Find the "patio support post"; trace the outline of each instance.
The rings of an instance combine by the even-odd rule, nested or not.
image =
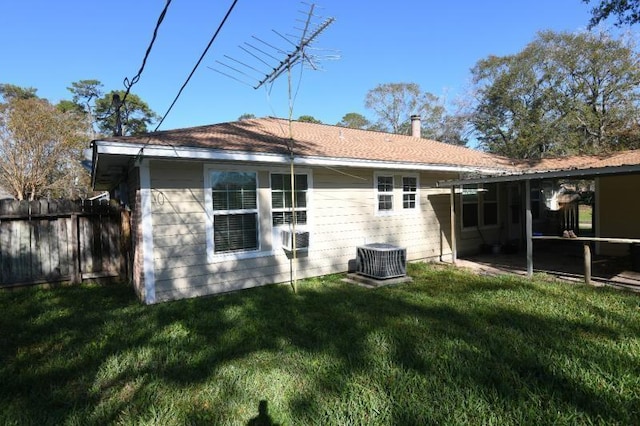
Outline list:
[[[450,201],[450,211],[451,233],[451,244],[452,258],[452,262],[455,266],[457,259],[457,246],[456,225],[455,202],[455,186],[453,185],[451,186]]]
[[[588,285],[592,284],[591,283],[591,253],[590,242],[585,240],[584,245],[584,275],[585,283]]]
[[[527,272],[527,277],[531,278],[533,275],[533,242],[531,202],[531,188],[530,179],[525,179],[525,217],[526,239]]]

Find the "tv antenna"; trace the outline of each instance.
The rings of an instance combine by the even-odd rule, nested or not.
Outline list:
[[[305,18],[297,20],[303,24],[301,28],[296,28],[298,34],[284,34],[271,30],[278,36],[280,43],[287,42],[287,48],[280,48],[274,43],[252,36],[252,43],[246,42],[238,47],[249,56],[249,60],[238,60],[224,54],[224,56],[232,65],[227,62],[215,61],[227,71],[222,71],[215,68],[210,69],[256,89],[275,82],[286,71],[288,78],[288,96],[289,102],[288,135],[286,144],[290,159],[291,212],[291,251],[290,264],[291,284],[295,293],[297,293],[297,265],[296,228],[297,224],[294,158],[294,141],[292,124],[293,106],[291,75],[292,68],[301,63],[303,69],[306,65],[314,70],[318,70],[319,58],[310,52],[312,43],[317,39],[319,35],[331,25],[335,19],[331,17],[323,20],[315,15],[315,4],[310,4],[307,11],[299,11]],[[335,55],[332,59],[338,59]]]
[[[314,49],[311,45],[319,36],[325,30],[336,20],[332,17],[324,19],[314,14],[316,8],[316,4],[309,4],[308,11],[299,11],[305,18],[296,20],[304,25],[295,28],[298,34],[282,34],[275,30],[271,31],[278,37],[278,41],[288,43],[286,48],[279,47],[276,42],[266,40],[252,35],[252,41],[244,43],[238,47],[247,55],[247,59],[239,60],[224,54],[225,61],[215,60],[222,69],[208,67],[214,71],[255,89],[274,82],[286,71],[290,71],[294,66],[301,64],[315,70],[320,69],[318,64],[321,58],[309,51]],[[327,55],[322,59],[339,59],[339,55]]]

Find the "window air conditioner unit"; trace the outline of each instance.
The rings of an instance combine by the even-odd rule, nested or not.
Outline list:
[[[385,279],[404,276],[406,275],[406,249],[389,244],[375,243],[357,247],[356,264],[356,273],[376,279]]]
[[[307,251],[309,246],[309,232],[305,231],[295,231],[295,251]],[[281,230],[281,242],[283,249],[289,251],[293,251],[294,247],[294,233],[290,230]]]

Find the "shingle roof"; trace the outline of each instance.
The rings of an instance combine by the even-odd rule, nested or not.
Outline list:
[[[454,166],[480,169],[492,175],[538,173],[569,170],[584,170],[632,165],[640,165],[640,149],[595,156],[575,156],[528,161],[516,160],[468,148],[410,136],[363,130],[316,123],[292,121],[291,126],[293,153],[298,157],[373,161],[431,166]],[[145,145],[190,148],[199,148],[246,153],[277,154],[288,155],[289,120],[269,117],[150,133],[140,136],[103,138],[99,141],[120,142]]]
[[[477,150],[416,137],[312,123],[293,121],[291,127],[293,138],[293,151],[296,156],[410,163],[425,165],[445,165],[474,167],[499,170],[512,167],[512,160]],[[164,146],[202,148],[257,153],[288,154],[287,146],[289,131],[289,120],[269,117],[157,132],[134,137],[113,137],[100,140]]]
[[[614,167],[636,165],[640,165],[640,150],[628,150],[598,155],[588,156],[584,155],[553,158],[546,158],[532,162],[528,162],[524,161],[518,164],[518,168],[524,171],[548,171],[565,170],[588,169],[594,169],[608,167]]]

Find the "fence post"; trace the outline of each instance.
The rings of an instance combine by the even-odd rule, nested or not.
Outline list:
[[[71,258],[72,264],[70,269],[71,279],[71,284],[79,284],[82,280],[80,270],[79,260],[80,256],[80,249],[79,226],[78,214],[71,214],[71,247],[72,253]]]

